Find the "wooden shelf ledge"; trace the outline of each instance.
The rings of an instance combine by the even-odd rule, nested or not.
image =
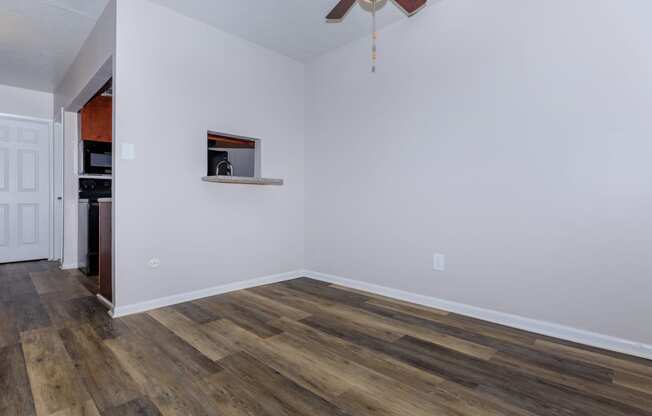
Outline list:
[[[219,175],[217,176],[206,176],[202,178],[203,181],[217,183],[236,184],[259,185],[272,185],[279,186],[284,184],[283,179],[258,178],[252,177],[245,177],[229,176]]]

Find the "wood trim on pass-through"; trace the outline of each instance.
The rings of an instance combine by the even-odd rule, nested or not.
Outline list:
[[[255,140],[240,139],[209,133],[208,136],[208,140],[216,142],[218,148],[236,148],[255,149]]]

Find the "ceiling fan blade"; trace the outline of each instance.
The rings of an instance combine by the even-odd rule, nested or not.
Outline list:
[[[341,0],[327,16],[326,19],[330,21],[338,21],[342,20],[353,6],[357,0]]]
[[[394,0],[410,17],[420,11],[426,4],[428,0]]]

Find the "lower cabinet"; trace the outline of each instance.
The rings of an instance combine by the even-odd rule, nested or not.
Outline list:
[[[112,267],[112,204],[111,200],[106,200],[100,199],[99,202],[99,294],[113,304]]]

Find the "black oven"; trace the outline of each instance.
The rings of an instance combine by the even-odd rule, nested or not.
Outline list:
[[[112,143],[88,141],[83,141],[83,166],[84,174],[112,174]]]
[[[79,187],[78,234],[78,262],[80,270],[85,274],[91,276],[97,276],[99,269],[99,198],[111,198],[112,190],[112,181],[109,179],[91,179],[83,178],[79,180]]]

